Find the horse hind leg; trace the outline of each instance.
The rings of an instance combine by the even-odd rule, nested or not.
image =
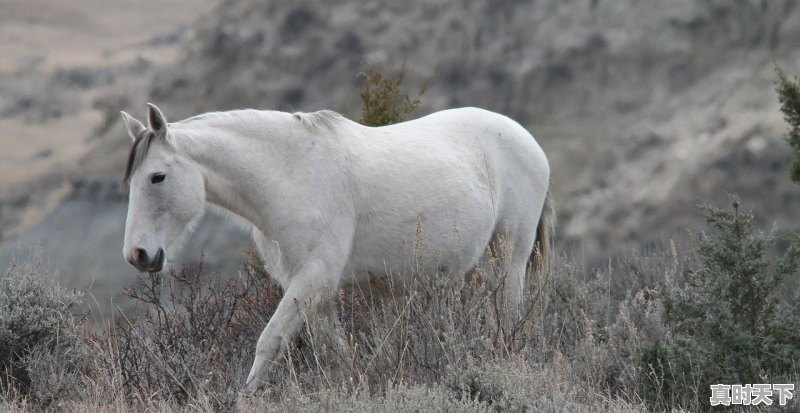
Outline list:
[[[503,345],[507,349],[512,349],[515,335],[523,315],[523,308],[525,281],[530,254],[533,244],[533,240],[515,238],[506,230],[503,235],[495,237],[486,260],[483,265],[491,275],[490,284],[495,292],[494,300],[497,313],[498,326],[501,330],[504,341]]]
[[[513,258],[511,263],[506,264],[505,269],[505,278],[503,281],[503,315],[502,320],[503,324],[504,334],[510,340],[512,339],[516,328],[522,317],[525,279],[527,263],[527,256],[522,259]]]
[[[461,292],[461,304],[467,308],[490,306],[488,314],[493,314],[490,328],[499,330],[495,336],[498,341],[494,344],[508,351],[514,350],[513,342],[515,334],[518,329],[523,312],[524,291],[526,272],[533,241],[525,239],[512,241],[509,231],[505,231],[503,236],[493,235],[492,240],[486,247],[483,254],[471,269],[464,274],[465,287]]]

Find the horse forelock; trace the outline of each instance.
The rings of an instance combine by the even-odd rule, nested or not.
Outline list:
[[[150,148],[152,141],[156,135],[154,132],[148,129],[142,132],[133,142],[128,154],[127,161],[122,181],[123,185],[123,190],[127,191],[128,186],[130,179],[136,168],[140,165],[147,154]]]

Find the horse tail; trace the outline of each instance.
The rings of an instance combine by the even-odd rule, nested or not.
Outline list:
[[[548,189],[545,200],[539,220],[537,228],[536,237],[533,250],[530,257],[531,266],[534,271],[542,271],[548,269],[548,257],[551,244],[551,240],[556,222],[556,215],[552,198]]]

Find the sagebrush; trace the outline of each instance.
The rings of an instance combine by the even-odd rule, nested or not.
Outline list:
[[[85,312],[82,306],[81,293],[67,289],[52,281],[41,267],[41,251],[36,251],[27,263],[19,263],[15,259],[0,277],[0,389],[3,400],[28,397],[45,406],[74,389],[75,382],[84,368],[84,360],[90,354],[80,342]]]

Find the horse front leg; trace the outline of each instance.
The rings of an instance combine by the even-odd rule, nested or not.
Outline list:
[[[246,391],[253,392],[267,383],[267,376],[271,366],[276,364],[281,356],[287,349],[290,343],[298,335],[304,320],[303,311],[328,308],[332,305],[331,301],[338,286],[340,277],[340,272],[330,272],[332,268],[316,261],[310,261],[292,278],[278,307],[260,336],[256,347],[255,358],[246,382]]]

